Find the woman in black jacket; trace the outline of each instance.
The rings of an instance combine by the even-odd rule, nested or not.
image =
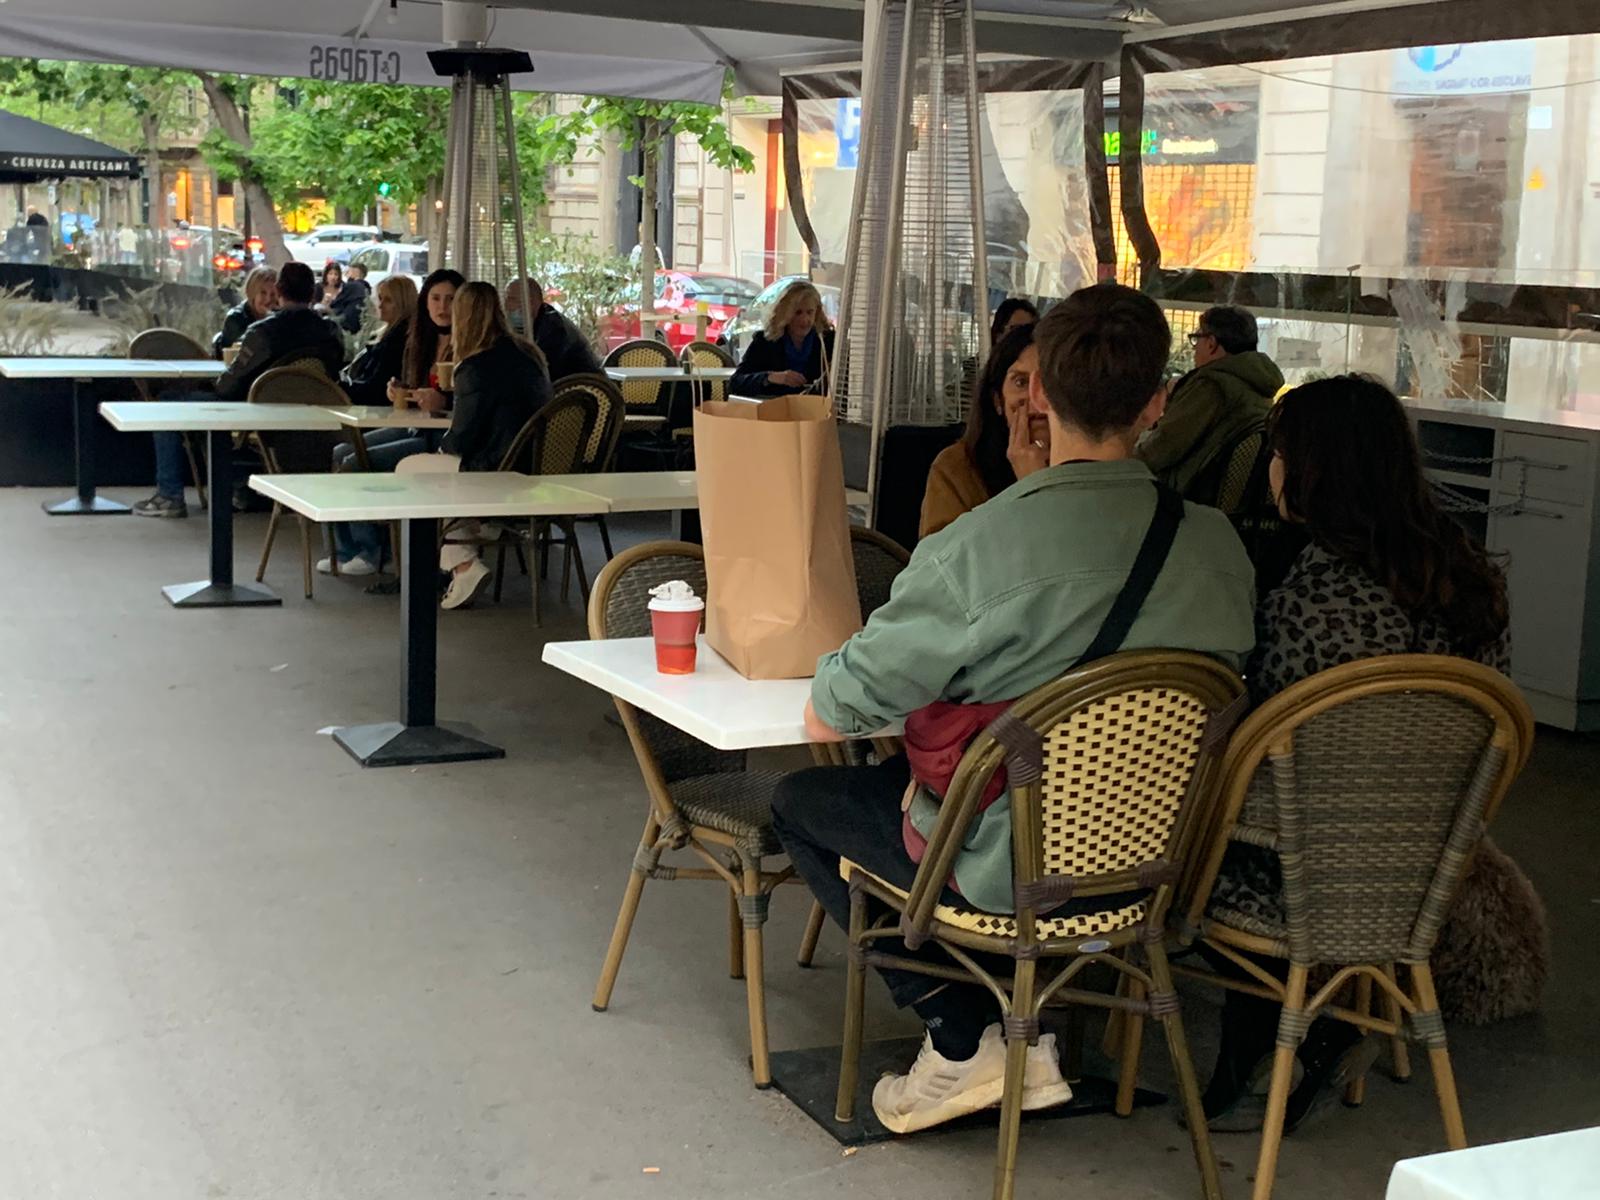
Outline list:
[[[244,299],[226,313],[221,329],[213,338],[212,347],[215,357],[221,359],[224,350],[241,342],[248,327],[266,316],[277,307],[277,273],[273,268],[258,267],[249,271],[244,284]]]
[[[809,391],[827,392],[834,351],[834,332],[823,310],[819,291],[807,280],[797,280],[781,294],[763,331],[756,334],[728,385],[728,394],[764,398]]]
[[[456,356],[452,421],[441,447],[444,454],[458,456],[460,471],[497,471],[525,423],[552,399],[553,392],[543,354],[533,343],[513,333],[494,287],[484,281],[467,282],[456,294],[452,316],[452,336]],[[479,558],[478,546],[447,541],[441,550],[440,566],[453,574],[441,607],[454,609],[469,602],[491,575]],[[477,537],[478,523],[468,522],[456,527],[457,534]]]
[[[384,326],[383,335],[362,351],[343,373],[341,384],[357,405],[378,406],[390,403],[387,393],[388,383],[402,375],[405,352],[411,324],[417,311],[418,295],[415,283],[408,275],[393,275],[380,282],[377,288],[378,314]]]

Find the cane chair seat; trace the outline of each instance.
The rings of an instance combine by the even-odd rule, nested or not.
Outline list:
[[[1035,927],[1038,939],[1084,939],[1113,933],[1136,925],[1144,920],[1147,910],[1142,901],[1121,908],[1036,920]],[[1015,939],[1018,934],[1018,923],[1014,916],[991,913],[976,909],[941,904],[935,907],[933,914],[936,923],[982,936]],[[909,893],[847,859],[841,859],[840,875],[848,882],[857,871],[879,888],[902,901],[909,899]]]
[[[740,772],[722,772],[688,778],[669,785],[669,794],[682,815],[694,825],[706,827],[732,836],[751,852],[768,856],[784,853],[772,826],[771,797],[785,773],[777,771],[744,771]]]

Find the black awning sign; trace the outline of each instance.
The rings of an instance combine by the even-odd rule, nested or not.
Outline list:
[[[25,172],[45,176],[77,176],[136,175],[140,173],[137,161],[121,158],[70,157],[0,152],[0,171]]]

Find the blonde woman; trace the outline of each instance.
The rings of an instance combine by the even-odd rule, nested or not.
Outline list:
[[[834,358],[834,334],[816,287],[807,280],[797,280],[780,295],[764,330],[755,335],[729,385],[729,394],[758,397],[772,397],[811,390],[826,391],[826,375]]]
[[[240,342],[249,326],[265,317],[278,307],[277,272],[270,267],[256,267],[249,272],[244,282],[244,299],[227,312],[220,330],[213,338],[212,347],[215,355],[221,359],[223,350]]]
[[[452,314],[452,341],[456,356],[452,423],[442,442],[440,458],[455,456],[460,471],[496,471],[525,423],[553,397],[544,356],[534,344],[513,332],[494,286],[482,281],[467,282],[456,294]],[[469,604],[490,576],[475,546],[447,542],[441,550],[440,567],[451,572],[451,583],[441,603],[446,610]],[[401,465],[401,470],[416,469],[424,464],[413,462]],[[465,536],[476,536],[475,528],[458,527]],[[429,462],[432,469],[449,469]]]
[[[401,374],[407,341],[418,303],[418,292],[414,281],[407,275],[392,275],[380,282],[376,289],[378,313],[385,329],[376,341],[361,352],[344,373],[341,382],[355,404],[376,406],[388,404],[387,383]]]

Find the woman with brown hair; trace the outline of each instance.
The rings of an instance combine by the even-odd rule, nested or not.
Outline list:
[[[968,414],[966,429],[960,441],[940,452],[931,466],[924,495],[918,534],[922,539],[938,532],[1027,475],[1048,465],[1049,427],[1044,414],[1029,412],[1029,387],[1039,362],[1032,323],[1006,331],[991,351]]]
[[[460,272],[445,267],[432,272],[425,278],[418,300],[415,319],[411,323],[399,376],[388,385],[388,396],[391,402],[408,401],[429,412],[444,412],[449,406],[449,398],[438,385],[437,363],[453,361],[454,354],[451,343],[453,302],[457,291],[466,283]]]
[[[499,467],[525,423],[554,396],[543,355],[535,345],[512,331],[494,286],[476,280],[461,287],[455,295],[451,334],[457,358],[454,376],[455,402],[450,426],[441,446],[441,456],[455,456],[460,471],[493,471]],[[442,608],[457,608],[470,602],[491,575],[480,559],[478,546],[446,542],[441,550],[440,567],[452,573]],[[456,528],[473,537],[478,531],[474,522]]]
[[[825,313],[818,289],[807,280],[797,280],[782,292],[763,330],[754,336],[728,386],[728,394],[752,397],[772,397],[818,389],[826,392],[834,351],[834,331]]]
[[[1308,383],[1286,393],[1267,419],[1270,491],[1283,518],[1303,528],[1309,543],[1257,610],[1258,644],[1245,672],[1257,703],[1320,671],[1368,657],[1407,653],[1458,656],[1509,672],[1509,606],[1504,575],[1484,550],[1436,502],[1404,409],[1386,385],[1370,377],[1347,375]],[[1434,958],[1449,963],[1436,977],[1442,1004],[1448,1013],[1486,1021],[1536,1009],[1544,971],[1545,918],[1537,894],[1514,863],[1485,838],[1440,935]],[[1221,1050],[1204,1102],[1213,1129],[1236,1131],[1261,1127],[1278,1011],[1272,1002],[1229,990],[1224,1008]],[[1298,1051],[1305,1075],[1290,1097],[1285,1128],[1292,1130],[1370,1064],[1376,1046],[1343,1021],[1318,1020]],[[1281,867],[1273,851],[1237,842],[1228,847],[1212,901],[1278,925],[1283,921]],[[1494,995],[1496,1009],[1470,1008],[1455,997]]]

